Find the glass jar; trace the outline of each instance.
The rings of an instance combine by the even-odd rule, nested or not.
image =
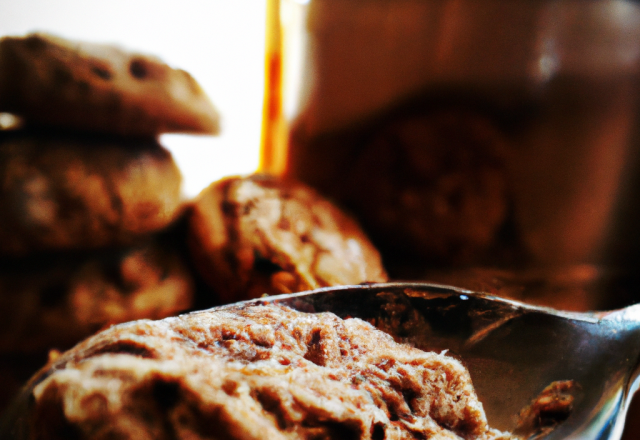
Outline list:
[[[613,273],[630,273],[640,257],[638,160],[638,82],[640,71],[640,4],[622,0],[272,0],[269,7],[269,45],[262,170],[306,181],[356,215],[381,251],[390,274],[396,278],[444,279],[441,273],[480,267],[529,274],[577,274],[595,283]],[[590,303],[579,307],[596,307],[602,303]]]

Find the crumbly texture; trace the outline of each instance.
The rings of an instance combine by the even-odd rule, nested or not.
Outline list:
[[[572,412],[576,393],[579,387],[574,380],[566,380],[564,381],[556,381],[547,386],[540,394],[533,399],[529,405],[520,411],[518,423],[514,431],[528,438],[532,436],[538,437],[546,436],[569,417]]]
[[[495,244],[508,215],[508,192],[505,162],[509,148],[506,137],[491,119],[477,112],[460,108],[442,109],[388,115],[371,126],[355,129],[355,133],[342,133],[311,140],[294,133],[287,174],[311,185],[352,210],[385,258],[392,262],[404,255],[423,266],[427,264],[465,263],[471,261],[482,262]]]
[[[34,256],[20,260],[0,262],[0,353],[29,353],[46,352],[50,349],[68,349],[83,339],[112,324],[143,318],[160,319],[190,309],[193,303],[193,282],[190,274],[179,255],[154,241],[145,245],[123,250],[103,251],[79,255],[56,254],[45,256]]]
[[[306,314],[277,305],[233,306],[154,322],[142,321],[116,326],[86,341],[64,355],[33,388],[33,404],[27,416],[32,440],[77,439],[310,439],[479,439],[512,438],[489,428],[467,371],[458,360],[440,354],[430,353],[395,343],[391,337],[359,319],[342,320],[330,313]]]
[[[378,253],[356,222],[333,204],[305,185],[262,175],[228,178],[213,184],[202,192],[196,201],[189,220],[190,248],[203,276],[216,290],[224,302],[231,302],[265,294],[287,293],[327,286],[387,281],[387,277]]]
[[[164,228],[177,218],[185,204],[181,194],[181,175],[169,152],[152,140],[132,140],[63,134],[17,131],[0,134],[0,255],[24,255],[37,251],[69,249],[89,249],[110,246],[131,244],[141,237]]]
[[[132,136],[148,136],[166,132],[217,133],[219,128],[218,115],[208,98],[196,81],[185,71],[172,68],[153,56],[127,52],[117,47],[71,41],[47,34],[32,34],[24,37],[6,37],[0,40],[0,111],[15,113],[31,123]]]

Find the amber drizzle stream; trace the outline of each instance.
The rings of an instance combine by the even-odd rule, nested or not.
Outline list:
[[[261,147],[260,170],[276,174],[281,173],[284,169],[286,161],[286,123],[283,113],[282,95],[283,79],[283,56],[282,31],[280,21],[280,0],[267,0],[265,67],[265,93],[264,97]]]

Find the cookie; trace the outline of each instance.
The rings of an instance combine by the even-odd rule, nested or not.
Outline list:
[[[389,335],[356,318],[343,320],[330,313],[311,314],[271,305],[240,305],[156,321],[140,321],[112,327],[77,346],[35,377],[27,391],[30,404],[21,420],[31,440],[86,439],[310,439],[402,439],[425,438],[436,440],[464,438],[469,440],[508,439],[513,437],[491,429],[473,387],[468,371],[454,358],[396,343]]]
[[[419,271],[427,265],[467,264],[471,262],[486,264],[490,259],[502,257],[502,253],[493,251],[498,246],[507,247],[511,245],[506,227],[509,219],[510,191],[506,165],[511,146],[507,137],[493,119],[477,111],[455,106],[449,108],[427,109],[388,115],[354,132],[337,133],[313,140],[295,139],[290,156],[288,175],[301,180],[338,201],[353,212],[382,253],[389,270],[397,277],[393,263],[405,259],[418,264]]]
[[[89,254],[56,254],[44,256],[40,255],[19,260],[3,261],[0,266],[0,354],[46,352],[50,349],[66,349],[108,325],[143,318],[157,319],[176,314],[191,308],[194,294],[192,277],[180,256],[171,249],[156,242],[151,242],[137,247],[120,250],[94,252]]]
[[[164,228],[180,215],[184,204],[181,194],[181,175],[170,153],[153,140],[137,140],[15,131],[0,134],[0,255],[22,255],[36,251],[70,249],[85,249],[132,244],[141,237]]]
[[[200,194],[189,215],[189,245],[200,273],[214,288],[224,302],[231,302],[267,294],[287,293],[334,285],[386,281],[387,277],[378,253],[355,221],[326,199],[305,185],[262,175],[254,175],[246,177],[232,177],[214,183]]]
[[[160,60],[148,55],[127,52],[115,46],[76,42],[45,34],[32,34],[25,37],[6,37],[0,40],[0,112],[16,113],[30,123],[131,136],[146,136],[169,132],[216,134],[219,128],[219,117],[209,99],[195,80],[185,71],[171,68]]]

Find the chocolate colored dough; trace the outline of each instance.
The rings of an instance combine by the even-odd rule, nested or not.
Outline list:
[[[396,343],[389,335],[356,318],[343,320],[330,313],[309,314],[274,305],[240,305],[189,314],[160,321],[141,321],[115,326],[89,339],[68,352],[33,379],[30,407],[22,419],[30,429],[30,440],[183,439],[357,439],[378,440],[383,439],[480,440],[513,438],[490,428],[472,385],[468,371],[454,358]]]

